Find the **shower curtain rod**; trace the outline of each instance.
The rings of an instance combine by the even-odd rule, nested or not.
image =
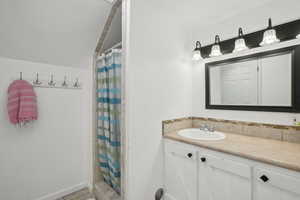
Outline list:
[[[111,49],[114,49],[118,47],[121,47],[122,46],[122,42],[120,42],[114,45],[110,48],[104,51],[103,53],[105,54],[111,51],[113,50]]]

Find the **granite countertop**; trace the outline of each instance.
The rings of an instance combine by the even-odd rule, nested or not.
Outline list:
[[[183,137],[178,135],[176,130],[176,132],[171,132],[164,135],[164,138],[174,140],[185,143],[190,144],[209,149],[242,157],[258,161],[269,164],[288,169],[300,172],[300,144],[281,141],[247,136],[236,134],[225,133],[227,138],[217,141],[205,141],[189,139]]]

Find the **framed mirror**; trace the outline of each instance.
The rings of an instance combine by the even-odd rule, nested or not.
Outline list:
[[[284,112],[300,112],[300,90],[300,70],[298,69],[300,66],[300,46],[294,46],[287,48],[281,49],[262,53],[221,61],[206,64],[206,109],[246,110],[261,111]]]

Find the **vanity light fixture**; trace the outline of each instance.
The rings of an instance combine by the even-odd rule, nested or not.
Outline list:
[[[193,52],[193,58],[192,59],[196,61],[202,59],[203,58],[201,54],[201,45],[200,41],[197,41],[196,43],[196,47]]]
[[[272,22],[271,18],[269,18],[268,23],[268,27],[264,33],[263,36],[263,40],[260,44],[260,46],[264,46],[269,45],[271,44],[280,42],[281,41],[277,38],[276,34],[276,30],[272,27]]]
[[[238,37],[235,41],[235,47],[233,51],[233,52],[237,52],[249,49],[246,45],[245,40],[243,34],[242,28],[239,28],[238,33]]]
[[[219,35],[216,35],[215,38],[215,44],[212,46],[210,55],[208,56],[213,57],[214,57],[218,56],[223,55],[221,51],[219,43],[220,43],[220,39]]]

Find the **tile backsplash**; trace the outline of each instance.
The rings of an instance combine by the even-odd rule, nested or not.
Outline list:
[[[162,126],[163,134],[165,134],[186,128],[198,128],[202,125],[206,124],[215,128],[215,130],[225,132],[255,137],[278,140],[290,142],[300,143],[300,126],[290,126],[270,124],[250,122],[230,120],[219,119],[213,118],[191,117],[185,117],[187,118],[182,118],[170,120],[163,121]]]

